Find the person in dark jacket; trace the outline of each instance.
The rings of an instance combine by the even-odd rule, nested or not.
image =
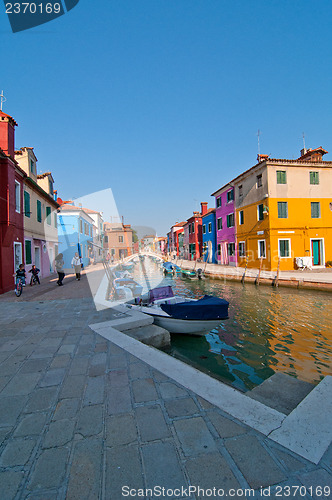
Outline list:
[[[55,257],[55,268],[58,274],[58,279],[57,283],[60,287],[61,286],[64,284],[62,282],[65,276],[64,270],[63,269],[64,265],[63,254],[61,253]]]

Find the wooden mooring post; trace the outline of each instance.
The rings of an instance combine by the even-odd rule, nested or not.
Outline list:
[[[277,270],[277,274],[273,284],[274,284],[275,287],[278,287],[279,278],[280,268],[280,258],[279,256]]]
[[[247,269],[248,261],[249,258],[247,254],[246,261],[244,272],[242,278],[241,277],[241,282],[243,283],[245,282],[245,278]]]
[[[260,281],[260,277],[262,268],[263,261],[263,257],[261,257],[260,262],[259,272],[257,277],[255,281],[255,284],[258,285],[259,285]]]

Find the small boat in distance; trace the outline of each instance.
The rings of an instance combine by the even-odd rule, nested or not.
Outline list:
[[[175,264],[171,262],[164,262],[163,265],[163,271],[165,275],[170,274],[180,273],[181,272],[181,268]]]
[[[193,299],[174,295],[171,285],[153,289],[143,296],[127,303],[127,307],[131,308],[152,316],[155,324],[164,328],[171,333],[186,334],[201,336],[205,334],[218,326],[223,320],[228,319],[228,301],[212,296],[205,295],[202,299]]]

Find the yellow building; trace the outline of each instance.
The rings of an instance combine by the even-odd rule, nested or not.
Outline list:
[[[15,159],[21,168],[27,175],[24,181],[24,191],[23,195],[24,205],[24,262],[26,271],[29,271],[34,264],[40,271],[40,276],[43,277],[49,276],[54,270],[54,259],[58,252],[57,209],[60,207],[54,199],[53,185],[54,181],[50,172],[38,175],[37,170],[37,160],[32,147],[24,147],[19,150],[15,151]]]
[[[259,155],[257,164],[239,176],[231,182],[235,190],[237,247],[237,259],[238,265],[256,268],[262,263],[265,270],[276,270],[280,259],[280,270],[292,270],[304,263],[316,268],[324,268],[327,261],[332,261],[332,163],[321,159],[327,152],[321,147],[314,150],[302,150],[299,158],[295,160],[273,159],[265,155]]]

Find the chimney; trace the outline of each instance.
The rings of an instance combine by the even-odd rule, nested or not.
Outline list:
[[[206,202],[201,202],[201,215],[204,216],[207,212],[208,208],[207,210],[208,203]]]
[[[0,147],[9,157],[10,155],[13,159],[15,155],[15,145],[14,147],[15,139],[15,127],[17,124],[13,118],[0,110]]]
[[[257,157],[257,162],[259,163],[268,159],[269,157],[269,155],[263,154],[258,154]]]

